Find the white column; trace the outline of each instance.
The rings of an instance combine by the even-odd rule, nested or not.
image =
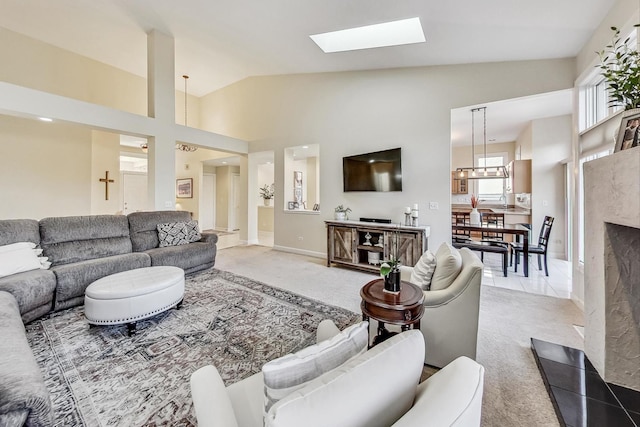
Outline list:
[[[156,123],[165,130],[156,133],[155,137],[149,138],[148,164],[148,190],[149,198],[148,205],[156,210],[170,210],[175,209],[175,138],[173,130],[175,122],[175,47],[173,38],[156,30],[152,30],[148,34],[148,115],[156,119]]]

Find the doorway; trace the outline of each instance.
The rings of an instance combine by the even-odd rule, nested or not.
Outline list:
[[[141,172],[132,172],[126,171],[121,173],[122,190],[121,210],[124,215],[128,215],[129,213],[147,210],[147,188],[148,182],[147,173]]]
[[[204,173],[203,176],[200,204],[201,202],[200,211],[200,225],[202,230],[211,230],[215,228],[215,211],[216,189],[216,174]]]

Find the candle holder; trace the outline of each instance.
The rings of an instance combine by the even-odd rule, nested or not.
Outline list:
[[[411,226],[412,222],[411,217],[411,213],[405,213],[405,218],[404,225],[407,226]]]

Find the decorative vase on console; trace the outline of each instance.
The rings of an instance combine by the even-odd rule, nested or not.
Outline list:
[[[470,224],[473,226],[480,226],[480,214],[477,209],[478,204],[479,200],[475,195],[471,195],[471,203],[472,209],[470,213]]]

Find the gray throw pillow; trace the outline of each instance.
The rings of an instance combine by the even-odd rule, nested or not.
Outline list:
[[[166,223],[158,224],[157,227],[159,243],[159,247],[163,247],[183,245],[189,243],[188,236],[188,230],[186,224],[183,222],[174,222],[172,223]]]
[[[189,243],[196,242],[200,240],[201,240],[201,235],[199,229],[198,222],[194,220],[185,223],[187,231],[187,239]]]

